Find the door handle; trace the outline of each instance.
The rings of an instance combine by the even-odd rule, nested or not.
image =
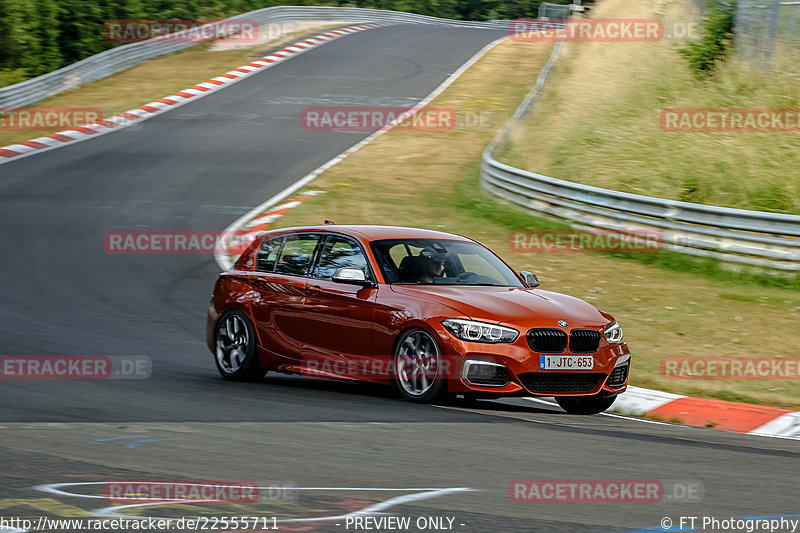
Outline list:
[[[318,285],[309,285],[311,286],[307,286],[307,292],[312,294],[321,292],[322,291],[322,287]]]

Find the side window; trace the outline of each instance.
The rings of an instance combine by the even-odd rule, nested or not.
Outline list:
[[[303,234],[299,235],[290,235],[286,236],[277,261],[275,265],[274,272],[284,274],[302,276],[306,276],[313,257],[314,251],[319,240],[320,235],[312,235]]]
[[[363,252],[356,242],[344,237],[332,236],[328,237],[322,249],[317,266],[314,273],[314,277],[322,279],[326,279],[330,280],[336,271],[340,268],[357,268],[363,270],[367,278],[370,276],[366,258]]]
[[[273,272],[283,240],[283,236],[279,236],[268,240],[262,243],[257,253],[256,264],[256,270],[263,272]]]

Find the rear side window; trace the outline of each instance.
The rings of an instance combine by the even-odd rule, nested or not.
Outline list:
[[[313,277],[317,278],[330,280],[336,271],[341,268],[356,268],[361,270],[365,273],[365,277],[370,278],[370,274],[367,264],[366,258],[360,246],[353,240],[345,237],[335,236],[328,236],[319,255],[319,259]]]
[[[274,268],[274,272],[282,274],[302,276],[308,275],[309,268],[311,264],[315,249],[320,237],[319,235],[302,234],[298,235],[290,235],[286,236],[282,247],[278,255],[278,260]]]
[[[273,272],[279,254],[281,249],[281,245],[283,241],[283,236],[279,236],[268,240],[262,243],[257,253],[256,264],[256,270],[263,272]]]

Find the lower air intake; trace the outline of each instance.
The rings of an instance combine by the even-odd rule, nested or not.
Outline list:
[[[543,394],[573,393],[590,392],[596,388],[607,375],[600,373],[580,373],[564,372],[560,373],[544,372],[520,373],[519,377],[525,387],[532,393]]]

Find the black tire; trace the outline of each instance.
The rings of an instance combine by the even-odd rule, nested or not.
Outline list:
[[[589,415],[601,413],[611,407],[617,396],[604,396],[596,395],[594,396],[564,397],[556,397],[555,399],[559,406],[569,414],[582,415]]]
[[[446,370],[438,343],[433,335],[423,328],[411,328],[401,333],[396,342],[392,360],[394,375],[393,384],[402,397],[408,401],[419,403],[431,403],[444,397],[447,391],[446,378]],[[409,372],[409,362],[418,357],[421,366],[416,367],[417,371]],[[435,361],[435,367],[427,365],[421,361]],[[415,343],[418,338],[422,343]]]
[[[266,370],[261,368],[256,347],[256,338],[253,326],[246,314],[236,308],[223,313],[216,326],[214,339],[215,343],[214,361],[221,376],[226,380],[239,381],[258,381],[266,374]]]

